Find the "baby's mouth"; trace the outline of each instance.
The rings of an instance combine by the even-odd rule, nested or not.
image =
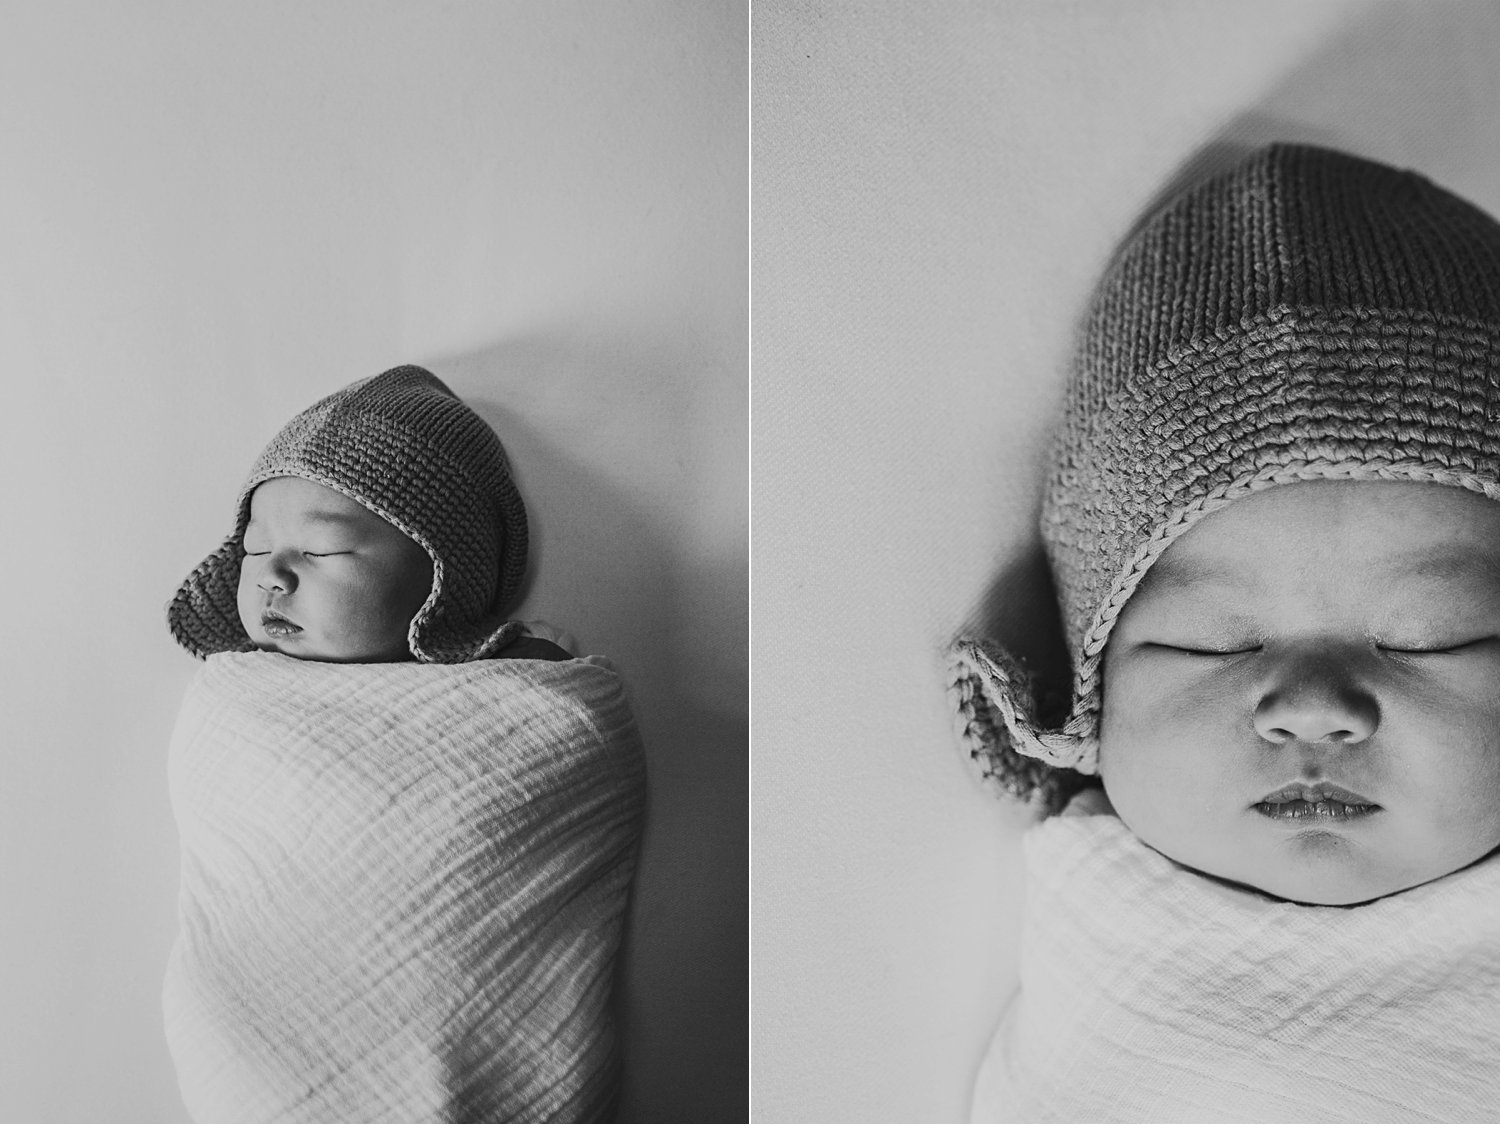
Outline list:
[[[301,628],[282,614],[274,610],[265,609],[261,617],[261,625],[266,634],[273,638],[286,638],[301,632]]]
[[[1381,806],[1355,792],[1324,782],[1313,784],[1297,783],[1289,785],[1268,794],[1253,806],[1257,812],[1272,819],[1291,822],[1305,821],[1324,822],[1356,819],[1371,815],[1381,810]]]

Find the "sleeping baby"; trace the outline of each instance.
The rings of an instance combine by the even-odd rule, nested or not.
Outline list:
[[[430,372],[408,365],[353,384],[300,413],[265,448],[240,492],[232,534],[185,581],[167,611],[174,638],[206,663],[188,691],[173,737],[168,773],[182,844],[180,923],[164,991],[167,1033],[185,1103],[196,1121],[591,1121],[608,1119],[618,1087],[618,1055],[610,1000],[614,962],[638,843],[644,795],[641,750],[622,681],[607,660],[569,657],[563,633],[507,617],[527,568],[527,516],[495,432]]]
[[[1085,325],[1047,487],[1042,526],[1074,665],[1070,711],[1043,714],[1023,666],[990,640],[964,639],[954,647],[954,689],[966,745],[989,783],[1048,815],[1024,838],[1028,869],[1019,990],[985,1054],[974,1091],[974,1121],[1281,1121],[1489,1120],[1500,1093],[1500,703],[1500,339],[1500,223],[1420,176],[1329,150],[1277,144],[1170,199],[1131,234],[1100,282]]]

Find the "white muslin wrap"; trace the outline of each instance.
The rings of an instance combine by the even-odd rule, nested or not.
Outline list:
[[[1456,1124],[1500,1120],[1500,860],[1492,858],[1432,883],[1355,908],[1300,906],[1231,887],[1183,869],[1142,844],[1112,815],[1055,817],[1028,832],[1025,842],[1028,869],[1019,990],[980,1065],[972,1117],[976,1124],[1041,1121],[1212,1124],[1317,1120],[1322,1124]]]
[[[623,686],[613,668],[590,661],[487,660],[454,665],[317,663],[270,653],[212,655],[188,691],[172,741],[168,773],[182,849],[180,927],[163,988],[166,1031],[185,1103],[197,1124],[591,1121],[607,1119],[618,1082],[618,1056],[610,1007],[613,968],[638,843],[644,798],[643,757]]]

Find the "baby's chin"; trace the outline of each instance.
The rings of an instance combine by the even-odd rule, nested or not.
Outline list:
[[[1399,893],[1431,879],[1416,880],[1349,869],[1338,863],[1290,861],[1276,869],[1252,872],[1239,880],[1243,885],[1279,899],[1303,905],[1336,906],[1360,905]],[[1326,845],[1337,847],[1343,840],[1329,840]],[[1310,840],[1308,847],[1324,845]]]
[[[1295,904],[1326,906],[1351,906],[1369,903],[1445,877],[1468,864],[1449,867],[1441,865],[1426,871],[1392,863],[1337,832],[1311,829],[1279,842],[1269,852],[1242,850],[1231,862],[1193,862],[1191,857],[1168,855],[1180,864],[1211,876]]]
[[[354,663],[388,663],[410,661],[415,658],[403,642],[399,647],[393,644],[384,648],[342,648],[337,645],[318,645],[314,643],[305,643],[301,637],[293,641],[279,640],[261,634],[257,635],[258,630],[248,630],[255,648],[260,651],[277,653],[296,659],[311,662]]]
[[[1185,816],[1169,814],[1170,807],[1137,790],[1110,793],[1112,809],[1139,840],[1182,867],[1224,883],[1256,891],[1274,898],[1304,905],[1351,906],[1382,899],[1452,874],[1483,856],[1450,839],[1446,846],[1411,838],[1411,831],[1387,820],[1388,810],[1365,816],[1316,822],[1265,816],[1253,808],[1243,808],[1238,816],[1223,809],[1196,810]]]

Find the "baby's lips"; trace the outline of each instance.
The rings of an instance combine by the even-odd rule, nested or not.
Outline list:
[[[270,633],[287,633],[295,631],[301,631],[301,627],[284,614],[276,610],[268,608],[263,611],[261,618],[261,624],[263,629]]]
[[[1326,782],[1319,781],[1311,783],[1298,781],[1289,784],[1262,797],[1258,803],[1265,804],[1284,804],[1302,800],[1314,804],[1321,802],[1334,802],[1350,806],[1375,806],[1375,802],[1351,790]]]

